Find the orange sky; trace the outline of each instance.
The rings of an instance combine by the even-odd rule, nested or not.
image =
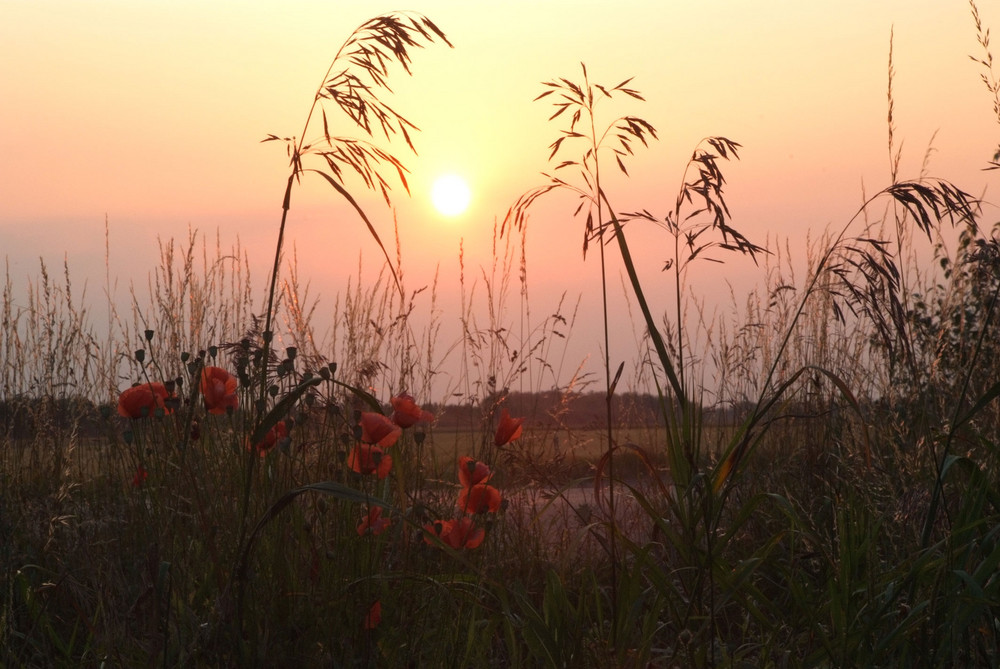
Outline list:
[[[457,278],[457,250],[463,238],[467,267],[488,266],[492,226],[522,192],[538,184],[559,125],[547,122],[551,107],[534,101],[544,79],[579,76],[579,62],[587,62],[592,80],[613,85],[629,76],[648,101],[609,107],[609,113],[640,115],[657,127],[661,140],[630,164],[631,180],[609,185],[616,208],[667,213],[690,150],[704,136],[723,135],[744,145],[741,162],[727,167],[728,199],[735,225],[755,241],[788,236],[794,249],[828,225],[842,225],[868,194],[889,184],[885,93],[890,29],[894,29],[896,139],[903,142],[901,178],[917,178],[933,135],[928,171],[989,200],[996,173],[982,171],[1000,137],[991,99],[969,54],[980,55],[968,4],[943,0],[719,2],[417,2],[410,5],[445,30],[455,49],[433,46],[414,54],[413,78],[396,77],[394,106],[423,130],[415,139],[418,157],[396,148],[412,172],[413,198],[395,201],[409,288],[428,283],[439,266],[446,307]],[[104,221],[111,225],[111,262],[125,300],[129,279],[142,286],[157,253],[156,238],[185,237],[189,226],[248,245],[263,291],[288,168],[281,145],[259,142],[266,134],[298,134],[313,94],[335,51],[357,24],[395,6],[372,2],[100,2],[4,0],[0,9],[0,246],[16,284],[36,274],[38,255],[57,265],[66,253],[73,273],[99,286],[104,274]],[[529,281],[537,313],[548,313],[561,291],[587,295],[573,355],[598,355],[598,266],[580,258],[581,222],[568,219],[576,203],[564,198],[535,213],[528,236]],[[359,222],[328,187],[308,183],[294,194],[288,233],[315,291],[331,299],[357,265],[359,251],[374,272],[380,256]],[[446,220],[429,207],[430,183],[443,170],[465,175],[473,190],[473,206],[461,217]],[[661,277],[663,233],[636,231],[635,245],[652,293]],[[739,265],[702,267],[691,277],[714,296],[728,279],[743,282],[750,270]],[[392,212],[349,182],[387,241],[391,238]],[[998,9],[981,2],[985,25],[1000,25]]]

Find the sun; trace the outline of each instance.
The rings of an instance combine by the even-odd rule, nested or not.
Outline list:
[[[471,199],[471,191],[463,178],[454,174],[447,174],[441,176],[434,182],[431,195],[434,206],[442,214],[446,216],[456,216],[466,211]]]

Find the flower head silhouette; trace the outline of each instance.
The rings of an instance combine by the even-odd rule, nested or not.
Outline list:
[[[501,509],[502,499],[499,491],[492,486],[480,483],[469,487],[463,487],[458,499],[458,508],[465,513],[476,514],[489,512],[494,513]]]
[[[506,408],[502,410],[495,436],[494,444],[498,447],[503,446],[519,438],[522,433],[522,425],[524,421],[524,417],[512,418]]]
[[[485,530],[481,527],[476,526],[473,520],[467,516],[453,520],[439,520],[424,525],[425,534],[424,538],[425,542],[431,545],[437,545],[435,537],[445,544],[456,550],[464,548],[473,549],[479,546],[485,538]]]
[[[236,394],[237,384],[237,379],[220,367],[209,366],[202,369],[201,380],[201,390],[207,410],[213,414],[224,414],[230,409],[235,410],[238,406],[238,398]]]
[[[470,457],[464,456],[458,460],[458,477],[462,486],[467,488],[477,484],[486,482],[494,475],[487,464]]]
[[[391,525],[391,519],[382,517],[382,507],[376,506],[370,506],[357,526],[357,533],[362,536],[369,532],[376,536],[380,534]]]
[[[164,409],[164,413],[170,413],[170,409],[166,405],[169,394],[164,384],[159,382],[154,382],[134,386],[123,391],[119,397],[118,410],[119,415],[132,419],[137,419],[154,415],[155,409]]]
[[[376,445],[382,448],[387,448],[395,444],[402,434],[402,428],[380,413],[370,412],[361,412],[359,423],[361,427],[361,436],[360,440],[366,444]]]
[[[279,444],[288,437],[288,421],[282,420],[276,423],[265,435],[261,441],[249,448],[257,452],[262,458],[266,456]]]
[[[391,421],[401,428],[405,429],[411,427],[418,422],[429,422],[434,419],[434,415],[427,411],[422,410],[416,403],[414,399],[410,394],[402,393],[391,398],[390,402],[393,408],[393,412],[391,416]]]
[[[386,478],[391,470],[392,464],[392,458],[383,451],[380,447],[364,443],[355,446],[348,458],[347,465],[355,472],[363,475],[374,474],[380,479]]]

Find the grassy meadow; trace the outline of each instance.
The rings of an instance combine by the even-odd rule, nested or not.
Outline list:
[[[160,263],[126,309],[108,299],[99,318],[74,286],[71,267],[41,267],[27,287],[4,274],[0,343],[0,666],[663,667],[1000,666],[1000,327],[1000,227],[981,218],[978,200],[947,181],[897,174],[851,218],[813,238],[803,275],[777,241],[766,244],[728,215],[724,173],[741,146],[725,136],[708,138],[694,148],[671,212],[619,211],[601,180],[658,137],[640,116],[613,116],[642,107],[641,91],[591,82],[586,67],[540,85],[539,114],[553,115],[552,169],[513,205],[496,229],[498,254],[483,291],[462,290],[461,342],[441,341],[436,286],[414,292],[401,281],[400,250],[385,246],[350,189],[369,187],[384,193],[398,181],[412,125],[380,98],[416,47],[445,48],[448,39],[428,18],[395,13],[366,22],[345,42],[306,117],[321,142],[268,138],[288,145],[290,164],[284,211],[302,174],[319,175],[353,207],[386,264],[377,281],[353,280],[325,310],[334,316],[328,333],[315,328],[316,305],[285,246],[285,218],[276,229],[275,263],[266,277],[252,275],[243,249],[198,235],[160,243]],[[555,190],[577,195],[588,270],[607,278],[605,259],[621,264],[640,322],[634,388],[604,358],[604,378],[551,385],[551,369],[575,323],[571,311],[555,313],[519,342],[503,314],[518,313],[530,274],[516,244],[531,207]],[[763,282],[706,322],[686,270],[696,263],[740,257],[757,261]],[[627,244],[630,227],[658,224],[673,255],[658,286],[641,284]],[[448,356],[457,356],[465,376],[439,399],[430,382]],[[975,13],[988,91],[1000,102],[986,34]],[[674,296],[667,314],[652,312],[645,298],[655,290]],[[933,248],[934,266],[917,267],[914,248]],[[609,291],[582,299],[608,302]]]

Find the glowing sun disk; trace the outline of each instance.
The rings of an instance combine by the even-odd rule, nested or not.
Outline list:
[[[431,196],[434,205],[439,212],[446,216],[455,216],[464,212],[470,203],[471,193],[468,186],[462,177],[452,174],[440,176],[434,183]]]

